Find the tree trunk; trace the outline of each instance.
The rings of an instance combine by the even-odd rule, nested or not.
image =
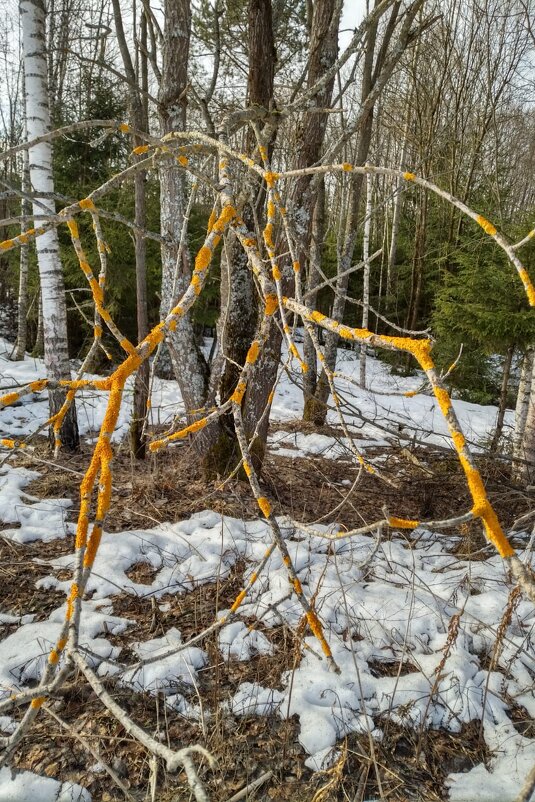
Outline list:
[[[58,232],[53,228],[37,238],[36,245],[42,300],[45,367],[49,378],[56,380],[71,378],[68,350],[66,304],[63,275],[59,252]],[[47,84],[47,67],[45,45],[45,10],[43,0],[21,0],[19,5],[23,36],[27,132],[30,140],[45,135],[50,129],[50,119]],[[54,193],[52,169],[52,146],[48,141],[29,148],[29,168],[31,185],[37,196],[32,208],[36,228],[43,220],[43,206],[50,215],[55,213],[54,201],[39,197],[39,191],[50,196]],[[72,404],[61,427],[60,436],[64,449],[75,450],[80,446],[75,405]],[[65,401],[65,391],[58,389],[49,392],[50,413],[55,414]]]
[[[160,131],[161,137],[172,131],[184,130],[186,119],[186,94],[191,26],[191,9],[189,0],[165,0],[164,9],[163,56],[162,73],[159,91]],[[161,248],[162,272],[160,318],[164,318],[188,286],[191,274],[188,249],[183,249],[179,260],[179,245],[184,224],[185,192],[185,175],[173,159],[161,163],[159,172],[160,184],[160,229],[165,241]],[[179,385],[187,415],[194,416],[193,410],[203,409],[208,388],[208,367],[196,339],[190,315],[186,314],[180,320],[175,331],[168,334],[166,341],[169,350],[163,347],[161,357],[161,375],[168,375],[169,362]],[[208,429],[204,429],[194,439],[194,446],[198,454],[203,455],[210,439]]]
[[[524,460],[524,438],[530,405],[535,349],[529,347],[524,356],[522,367],[515,412],[515,426],[513,438],[513,460]],[[524,481],[526,472],[526,466],[518,462],[513,462],[513,477],[519,482]]]
[[[368,175],[366,178],[366,216],[364,228],[363,249],[364,271],[363,277],[362,312],[362,320],[361,325],[363,329],[367,329],[369,324],[369,307],[370,285],[370,239],[372,208],[372,178]],[[360,350],[359,382],[361,387],[365,389],[366,383],[366,365],[367,347],[365,343],[361,343]]]
[[[507,406],[507,398],[510,374],[513,356],[514,356],[515,346],[511,345],[508,349],[505,356],[503,368],[502,380],[496,425],[491,446],[491,451],[496,451],[502,434],[505,414]]]
[[[29,243],[22,243],[20,247],[18,303],[17,318],[17,338],[13,356],[13,360],[23,360],[27,345],[27,326],[28,292],[29,254]],[[28,152],[26,149],[23,153],[23,164],[22,191],[27,194],[30,190],[29,167]],[[21,234],[25,234],[29,227],[27,219],[31,212],[31,206],[24,197],[21,204],[21,211],[23,218],[21,225]]]
[[[258,322],[258,301],[253,276],[247,257],[233,233],[226,234],[221,263],[221,308],[218,335],[221,356],[224,361],[219,386],[220,400],[224,401],[233,393],[240,370],[239,366],[243,365]],[[276,56],[273,32],[271,0],[249,0],[248,9],[248,106],[270,109],[273,99],[273,86]],[[220,418],[216,442],[205,455],[204,464],[206,476],[223,475],[233,468],[241,455],[235,436],[233,416],[230,412]],[[269,369],[266,364],[264,355],[255,368],[244,399],[243,416],[246,437],[252,437],[268,401],[271,389]],[[247,179],[250,199],[239,212],[249,230],[255,231],[255,220],[263,227],[265,191],[260,182],[249,174]],[[265,449],[269,419],[268,414],[251,449],[256,470],[260,470]],[[251,154],[255,148],[256,140],[252,132],[248,132],[247,147]],[[271,158],[273,141],[268,146],[268,157]],[[274,345],[270,341],[269,352]],[[275,343],[278,336],[273,332]]]

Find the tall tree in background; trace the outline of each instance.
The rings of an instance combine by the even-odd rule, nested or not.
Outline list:
[[[45,367],[49,378],[57,381],[70,377],[65,292],[57,230],[53,228],[37,238],[36,243],[42,301]],[[19,6],[23,38],[23,48],[27,134],[30,140],[45,135],[50,129],[50,118],[47,82],[47,66],[45,42],[45,8],[43,0],[20,0]],[[49,214],[55,214],[55,204],[50,198],[54,192],[54,184],[52,172],[52,145],[48,142],[42,142],[29,148],[29,172],[31,185],[35,195],[33,214],[36,228]],[[79,439],[75,405],[72,403],[59,433],[64,449],[75,450],[79,445]],[[65,392],[58,388],[49,391],[50,413],[54,414],[59,410],[65,399]]]

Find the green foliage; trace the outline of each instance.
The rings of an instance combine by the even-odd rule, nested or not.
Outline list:
[[[464,346],[462,359],[452,377],[453,382],[470,393],[472,400],[491,402],[497,391],[495,373],[491,356],[495,354],[504,354],[511,345],[522,349],[535,338],[535,322],[528,306],[520,280],[505,256],[487,236],[471,232],[465,236],[455,259],[455,269],[451,272],[444,272],[442,284],[437,291],[432,319],[433,331],[437,338],[436,354],[439,365],[444,368],[456,357],[462,342]],[[529,263],[525,266],[533,268]]]

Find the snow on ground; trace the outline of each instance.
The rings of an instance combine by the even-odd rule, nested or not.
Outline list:
[[[91,795],[79,785],[68,782],[63,783],[52,778],[39,776],[29,771],[22,772],[12,776],[9,768],[5,767],[0,770],[0,802],[53,802],[91,802]]]
[[[414,728],[441,727],[457,733],[467,721],[480,720],[492,757],[489,765],[449,776],[450,797],[456,802],[472,799],[511,802],[535,758],[535,740],[520,736],[510,719],[512,699],[534,717],[535,609],[523,599],[515,609],[494,669],[488,669],[499,621],[507,603],[509,590],[502,561],[496,556],[484,561],[463,561],[448,553],[448,538],[421,530],[419,539],[410,546],[401,534],[381,544],[368,569],[361,569],[376,542],[371,535],[333,542],[285,527],[288,546],[305,594],[313,598],[341,673],[330,672],[313,637],[306,637],[302,660],[293,672],[284,671],[277,689],[244,682],[225,704],[236,716],[272,714],[284,718],[296,715],[300,723],[300,740],[311,768],[319,769],[339,739],[349,733],[370,733],[380,740],[385,717]],[[208,716],[215,711],[199,710],[195,691],[210,663],[202,644],[185,648],[179,628],[170,629],[161,637],[129,645],[138,661],[161,654],[162,658],[144,666],[129,666],[121,649],[109,643],[108,634],[125,632],[130,622],[113,614],[113,597],[120,592],[155,599],[162,605],[162,595],[185,593],[198,585],[226,578],[237,561],[245,561],[247,579],[262,556],[270,537],[265,521],[243,521],[204,510],[179,523],[162,524],[153,529],[104,534],[88,588],[91,599],[84,602],[81,638],[100,674],[113,674],[118,682],[138,690],[163,693],[170,708],[187,717]],[[303,612],[289,589],[285,565],[275,552],[233,621],[219,630],[221,659],[250,660],[259,655],[278,655],[269,632],[282,624],[296,629]],[[393,379],[384,364],[370,358],[368,368],[370,390],[364,392],[348,385],[342,390],[369,420],[425,429],[429,440],[444,443],[445,426],[432,398],[424,395],[411,399],[395,394],[417,387],[421,378]],[[24,490],[37,474],[5,463],[0,469],[0,520],[8,525],[1,535],[23,543],[39,538],[49,541],[72,533],[72,524],[64,521],[70,499],[37,500]],[[1,610],[0,625],[10,625],[11,633],[0,642],[0,698],[38,679],[63,617],[64,604],[42,622]],[[6,768],[0,774],[0,799],[90,799],[83,789],[25,773],[12,780]],[[278,431],[270,437],[271,447],[291,456],[319,454],[333,459],[348,454],[344,439]],[[0,411],[0,433],[14,437],[25,435],[44,422],[45,400],[29,396],[20,406]],[[454,402],[469,438],[485,438],[495,422],[496,408]],[[5,350],[0,356],[1,386],[30,381],[44,374],[41,362],[28,358],[22,363],[7,362]],[[287,379],[281,382],[274,403],[274,418],[286,422],[301,415],[301,394]],[[80,406],[80,431],[93,437],[104,411],[104,399],[87,393]],[[157,382],[152,414],[168,422],[176,411],[176,384]],[[51,573],[39,583],[67,593],[69,582],[58,578],[57,572],[74,567],[71,554],[47,561]],[[349,419],[361,446],[387,445],[383,431],[354,417]],[[142,562],[154,569],[151,581],[143,585],[126,576],[131,567]],[[339,372],[354,375],[358,363],[353,352],[341,351]],[[449,647],[449,628],[452,614],[462,612],[458,633]],[[123,410],[116,438],[126,429],[129,405]],[[0,728],[5,734],[14,727],[10,718],[1,717]],[[262,622],[259,628],[249,626],[252,619]],[[178,655],[168,656],[169,650],[182,648]],[[41,797],[33,793],[39,781]]]
[[[358,352],[347,349],[339,349],[337,369],[340,399],[349,403],[343,410],[351,431],[365,449],[390,440],[381,427],[411,437],[416,431],[420,440],[441,445],[450,443],[444,419],[433,397],[424,393],[408,399],[403,393],[419,389],[423,374],[419,371],[412,377],[392,376],[388,365],[373,357],[367,359],[367,390],[362,390],[346,378],[358,379]],[[14,405],[0,410],[0,437],[22,438],[32,433],[47,419],[47,394],[29,394]],[[271,437],[271,446],[280,453],[290,456],[317,454],[333,458],[346,451],[345,444],[318,434],[282,435],[278,433]],[[0,389],[10,390],[46,375],[43,361],[28,356],[21,362],[8,361],[13,345],[0,337]],[[454,406],[469,442],[477,443],[488,439],[495,424],[497,409],[493,406],[482,406],[455,399]],[[292,382],[284,372],[274,397],[271,420],[286,423],[301,417],[303,399],[297,373],[292,376]],[[155,379],[150,417],[154,425],[169,425],[175,417],[184,412],[176,382]],[[81,434],[88,436],[96,433],[104,417],[107,394],[87,390],[77,394],[78,421]],[[127,433],[132,405],[132,380],[126,386],[123,403],[113,441],[120,442]],[[328,423],[337,425],[339,421],[336,411],[329,411]],[[505,429],[513,424],[513,411],[507,411],[505,419]],[[210,351],[210,341],[205,339],[205,350]]]

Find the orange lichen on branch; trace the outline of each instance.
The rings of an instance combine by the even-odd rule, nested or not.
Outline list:
[[[82,210],[92,211],[96,211],[96,207],[94,201],[90,198],[88,197],[79,201],[79,205]]]
[[[416,177],[416,175],[412,172],[404,172],[403,174],[403,178],[407,181],[412,182],[410,181],[415,181]]]
[[[271,506],[269,501],[266,497],[262,496],[257,499],[257,503],[264,516],[267,518],[269,518],[271,514]]]
[[[265,314],[268,316],[272,316],[278,307],[278,300],[276,294],[271,294],[266,296],[265,301]]]
[[[247,385],[245,381],[240,381],[236,387],[231,397],[231,401],[239,405],[242,401],[246,390]]]
[[[0,405],[4,406],[8,406],[18,401],[21,396],[21,392],[12,392],[0,397]]]
[[[151,452],[155,452],[165,447],[169,443],[174,441],[183,439],[189,435],[197,432],[206,427],[207,423],[207,418],[205,417],[196,421],[167,437],[154,441],[149,444],[149,449]]]
[[[260,345],[258,340],[254,340],[251,345],[248,351],[246,358],[246,362],[250,364],[254,364],[257,360],[259,355],[260,349]]]
[[[523,284],[525,291],[527,295],[529,304],[531,307],[535,306],[535,288],[526,269],[522,267],[518,271],[519,276]]]
[[[279,174],[275,172],[268,171],[264,173],[264,178],[268,187],[271,188],[274,186],[279,177]]]
[[[416,520],[414,520],[399,518],[394,516],[388,518],[388,525],[393,528],[402,529],[414,529],[418,527],[420,523]]]
[[[497,230],[494,225],[483,216],[478,214],[476,218],[477,223],[481,226],[486,233],[491,236],[496,236]]]
[[[235,612],[238,609],[246,595],[247,591],[244,589],[240,591],[240,592],[237,596],[230,609],[231,612]]]
[[[207,245],[203,245],[198,252],[195,259],[195,271],[202,272],[206,270],[210,264],[212,257],[212,249]]]
[[[77,583],[73,582],[70,589],[69,595],[67,600],[66,613],[66,620],[68,621],[71,619],[74,607],[74,602],[79,596],[79,589]]]
[[[306,618],[310,628],[316,638],[320,644],[323,652],[328,659],[332,661],[332,653],[324,635],[322,626],[317,615],[314,610],[311,609],[306,612]]]

